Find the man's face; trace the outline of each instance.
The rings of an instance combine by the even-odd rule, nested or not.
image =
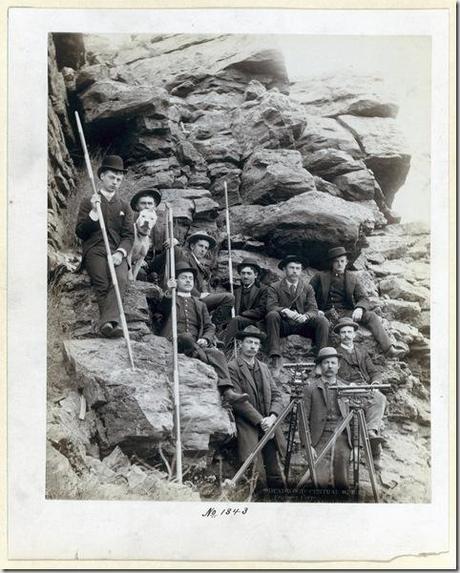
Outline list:
[[[351,326],[345,326],[340,329],[339,333],[340,339],[342,344],[348,345],[352,344],[355,338],[356,333],[355,329]]]
[[[256,337],[246,337],[241,341],[240,346],[240,350],[243,356],[250,358],[255,357],[259,351],[261,345],[260,340]]]
[[[209,250],[209,242],[203,239],[201,239],[194,242],[194,243],[190,245],[190,249],[192,252],[199,260],[205,257]]]
[[[178,292],[182,292],[187,293],[191,292],[193,290],[194,282],[194,276],[192,272],[181,272],[177,277],[177,286]]]
[[[336,258],[332,261],[332,270],[335,272],[340,274],[344,272],[346,268],[348,261],[346,254],[341,256]]]
[[[155,210],[156,206],[156,202],[152,196],[147,195],[139,198],[136,205],[136,210],[139,212],[145,209],[154,210]]]
[[[285,268],[285,272],[286,278],[291,280],[292,281],[297,281],[301,275],[302,271],[302,265],[299,263],[292,262],[287,264]]]
[[[244,286],[248,286],[252,284],[255,280],[257,276],[257,275],[253,267],[243,267],[240,272],[241,282]]]
[[[110,193],[112,193],[118,190],[125,175],[121,172],[107,170],[102,172],[100,176],[101,183],[104,190]]]
[[[321,373],[324,377],[329,378],[333,378],[337,375],[338,369],[338,358],[334,356],[332,357],[326,358],[320,363],[321,369]]]

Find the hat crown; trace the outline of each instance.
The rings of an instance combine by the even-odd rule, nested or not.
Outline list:
[[[258,270],[258,271],[262,271],[260,266],[255,259],[248,257],[242,260],[237,266],[238,272],[239,272],[245,267],[252,267]]]
[[[338,354],[336,349],[333,347],[323,347],[318,353],[316,360],[317,363],[319,363],[325,359],[331,357],[337,357],[338,359]]]
[[[209,247],[212,248],[216,245],[216,241],[212,236],[205,232],[198,231],[193,233],[189,236],[187,240],[189,244],[193,244],[199,240],[204,240],[208,242],[209,243]]]
[[[263,334],[262,331],[255,326],[254,325],[250,325],[243,329],[242,334],[244,334],[246,336],[250,336],[254,334],[260,335]]]
[[[302,257],[292,254],[288,255],[287,255],[278,263],[278,268],[282,270],[290,263],[295,263],[300,264],[304,267],[308,265],[307,264],[306,260]]]
[[[176,263],[175,268],[176,276],[183,272],[190,272],[195,275],[197,270],[190,266],[187,262],[183,261],[180,261]]]
[[[343,246],[338,246],[340,247],[335,247],[328,250],[328,259],[333,259],[348,254],[346,250]]]
[[[124,171],[124,165],[123,161],[121,157],[117,155],[108,155],[103,158],[100,169],[112,169],[116,171]]]

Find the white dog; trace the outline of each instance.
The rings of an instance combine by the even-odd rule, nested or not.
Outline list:
[[[157,215],[155,211],[149,209],[145,209],[140,212],[134,224],[134,241],[133,246],[128,256],[129,272],[129,280],[134,281],[136,278],[139,271],[143,264],[146,255],[151,245],[151,233],[157,221]]]

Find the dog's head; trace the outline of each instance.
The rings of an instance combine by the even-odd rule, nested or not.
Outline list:
[[[145,235],[149,235],[155,225],[157,221],[157,215],[155,211],[149,209],[145,209],[140,212],[138,217],[136,221],[136,227],[140,234]]]

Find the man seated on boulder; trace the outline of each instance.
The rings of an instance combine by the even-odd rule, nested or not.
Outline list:
[[[168,288],[177,288],[176,306],[177,312],[178,351],[190,357],[196,358],[213,367],[218,377],[218,388],[224,398],[231,404],[247,399],[247,395],[238,394],[234,389],[234,385],[230,378],[226,359],[224,353],[212,346],[215,334],[215,327],[210,318],[206,305],[200,300],[192,295],[197,270],[183,261],[179,261],[176,265],[176,279],[168,279]],[[172,335],[171,298],[167,293],[158,306],[159,311],[163,314],[164,322],[161,335],[170,339]]]
[[[240,276],[241,286],[234,289],[235,303],[235,317],[231,319],[222,336],[226,349],[230,348],[236,333],[242,330],[247,326],[257,324],[257,322],[264,319],[266,312],[266,301],[267,289],[257,283],[262,271],[256,260],[251,258],[246,258],[236,266]]]
[[[338,377],[339,359],[336,349],[331,347],[324,347],[319,352],[315,362],[320,366],[321,375],[306,386],[303,397],[306,417],[309,425],[314,459],[321,453],[336,429],[348,414],[348,407],[344,399],[338,397],[337,390],[329,387],[334,386],[346,385],[344,381]],[[350,430],[348,426],[337,438],[335,445],[316,467],[317,477],[319,487],[343,490],[349,489],[348,475],[349,463],[352,445]]]
[[[347,316],[338,321],[332,331],[340,336],[340,345],[336,348],[340,361],[338,374],[343,381],[348,384],[382,384],[381,375],[372,361],[368,353],[364,348],[357,346],[354,342],[359,325]],[[365,416],[367,424],[371,446],[376,468],[380,470],[380,462],[381,444],[384,440],[379,436],[386,405],[386,397],[377,389],[371,392],[364,407]]]
[[[283,398],[273,379],[268,367],[256,358],[262,342],[266,335],[255,326],[250,325],[243,330],[238,331],[235,336],[238,341],[239,351],[237,357],[230,361],[228,366],[232,382],[236,391],[249,396],[248,400],[239,402],[233,405],[237,429],[238,451],[240,462],[244,462],[252,452],[261,438],[270,431],[277,418],[283,410]],[[255,461],[256,465],[256,470],[259,476],[259,486],[280,489],[285,488],[285,481],[279,457],[285,454],[285,439],[282,431],[279,427],[257,457]]]
[[[347,270],[348,258],[346,249],[342,247],[336,247],[329,250],[327,258],[331,265],[331,270],[323,271],[314,275],[310,282],[314,290],[318,307],[333,324],[342,316],[351,316],[352,320],[365,326],[370,330],[384,352],[387,356],[396,358],[402,355],[405,351],[396,349],[392,344],[390,337],[386,332],[380,319],[375,312],[369,310],[369,301],[365,291],[356,273],[351,271]]]
[[[134,237],[132,212],[128,203],[121,199],[117,193],[126,172],[121,157],[112,155],[104,158],[97,172],[100,182],[99,192],[90,197],[83,199],[80,206],[76,226],[76,234],[82,241],[82,266],[87,270],[96,293],[100,314],[99,328],[104,337],[114,338],[123,336],[115,291],[112,282],[107,260],[107,255],[97,210],[96,205],[99,201],[104,220],[111,252],[110,254],[114,265],[121,297],[123,298],[128,282],[128,271],[127,256],[132,247]]]
[[[306,337],[313,338],[318,351],[327,344],[329,328],[329,324],[326,318],[318,315],[318,310],[313,290],[302,278],[302,268],[304,264],[303,260],[295,255],[288,255],[279,263],[278,267],[285,272],[285,278],[268,287],[267,302],[266,328],[268,336],[268,352],[271,359],[274,376],[279,376],[282,365],[282,361],[280,345],[280,338],[294,334]]]

